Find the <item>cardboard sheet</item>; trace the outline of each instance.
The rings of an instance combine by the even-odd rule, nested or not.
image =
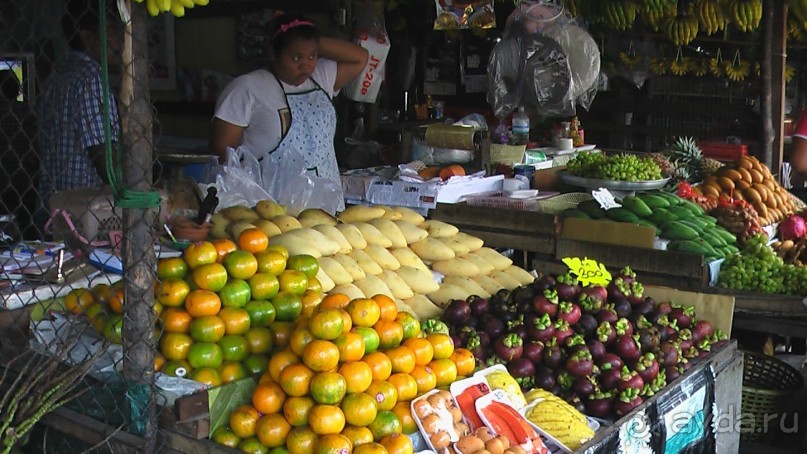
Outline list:
[[[697,319],[702,319],[710,321],[716,329],[720,329],[725,335],[730,335],[733,321],[733,316],[735,301],[734,296],[728,295],[707,294],[678,290],[667,287],[644,285],[644,294],[651,297],[657,302],[669,301],[684,305],[690,305],[695,307],[695,311]]]

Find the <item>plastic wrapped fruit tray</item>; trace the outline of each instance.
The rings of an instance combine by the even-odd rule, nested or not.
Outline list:
[[[527,198],[516,198],[510,197],[510,193],[506,191],[493,191],[491,192],[481,193],[465,196],[466,205],[517,210],[534,211],[538,211],[538,204],[541,200],[556,196],[558,192],[540,192],[535,197]]]

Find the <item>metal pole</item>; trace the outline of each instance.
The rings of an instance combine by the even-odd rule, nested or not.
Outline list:
[[[157,433],[156,408],[153,390],[154,375],[153,370],[156,342],[154,331],[155,320],[153,286],[155,279],[156,256],[153,247],[155,236],[154,222],[155,209],[129,208],[123,212],[123,232],[122,256],[125,273],[125,285],[123,339],[124,358],[123,374],[127,384],[127,402],[132,410],[132,429],[146,440],[144,452],[154,453]],[[147,13],[143,4],[136,4],[128,0],[127,4],[131,13],[131,22],[127,28],[123,57],[124,67],[120,97],[120,109],[123,139],[123,154],[122,158],[124,186],[134,191],[151,191],[153,158],[152,133],[153,122],[149,88]]]
[[[772,51],[774,16],[774,0],[763,0],[762,35],[762,49],[760,61],[761,69],[761,75],[760,79],[761,87],[761,94],[760,105],[762,120],[762,160],[766,166],[770,169],[773,163],[773,144],[775,136],[772,119],[772,88],[771,84],[772,64]]]

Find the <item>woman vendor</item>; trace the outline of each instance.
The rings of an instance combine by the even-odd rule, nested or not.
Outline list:
[[[310,174],[339,182],[340,178],[334,147],[334,140],[337,118],[332,99],[339,90],[361,73],[368,59],[368,51],[357,45],[343,40],[321,37],[315,24],[303,16],[287,14],[277,18],[271,31],[270,68],[257,70],[236,78],[222,92],[217,101],[213,123],[212,148],[221,162],[225,161],[227,148],[243,147],[255,155],[259,160],[270,159],[272,163],[301,154],[305,158],[304,167]]]

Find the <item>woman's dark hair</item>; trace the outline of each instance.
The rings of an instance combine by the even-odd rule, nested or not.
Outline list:
[[[297,40],[318,40],[320,35],[316,25],[309,19],[302,15],[296,14],[284,14],[279,16],[274,20],[270,29],[270,36],[272,44],[272,49],[275,56],[279,55],[289,44]]]

